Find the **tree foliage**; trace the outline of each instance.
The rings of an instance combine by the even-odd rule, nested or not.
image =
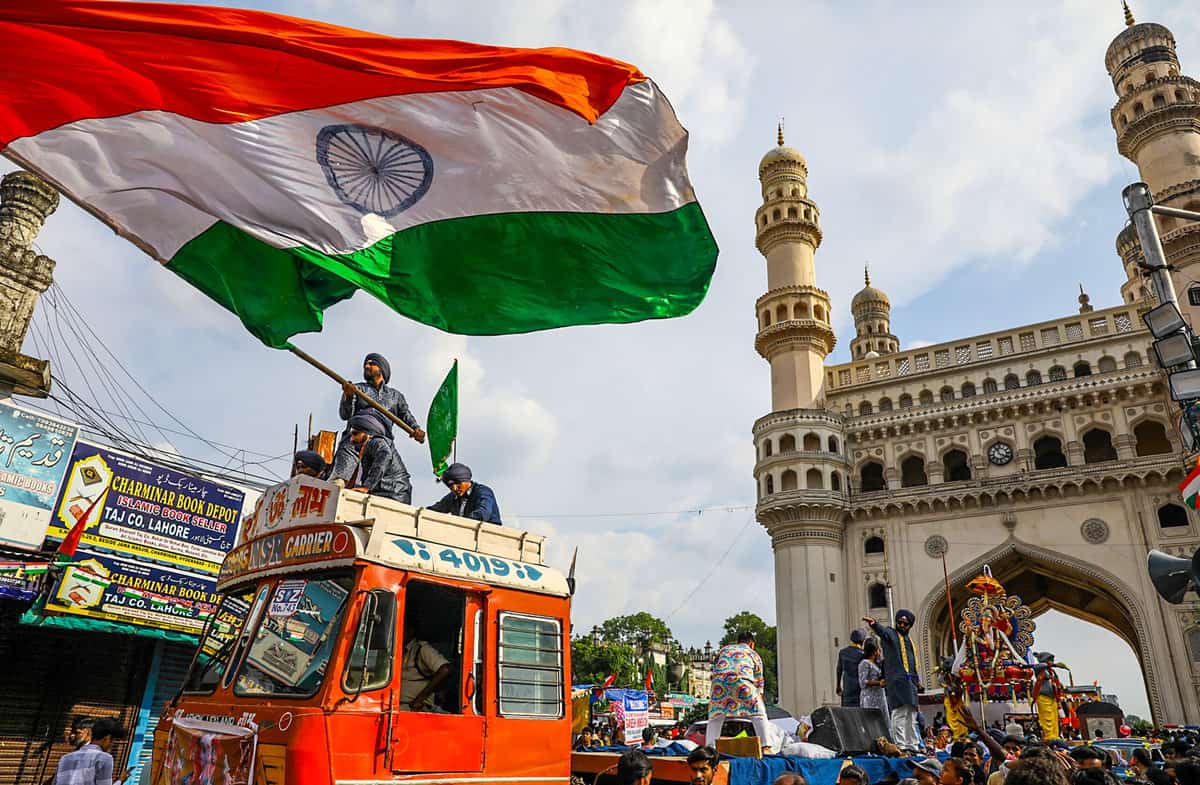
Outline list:
[[[764,672],[764,698],[769,705],[778,702],[777,651],[777,628],[769,625],[756,614],[746,611],[742,611],[726,619],[721,645],[735,643],[739,632],[747,630],[755,634],[756,642],[756,650],[763,662]]]
[[[605,640],[635,646],[645,641],[665,643],[673,639],[672,633],[664,621],[644,611],[629,615],[615,617],[607,620],[600,625],[601,637]]]
[[[637,656],[632,646],[601,640],[594,642],[591,637],[577,637],[572,640],[571,648],[572,664],[572,684],[602,684],[610,674],[616,674],[615,683],[619,685],[631,685],[637,681]]]

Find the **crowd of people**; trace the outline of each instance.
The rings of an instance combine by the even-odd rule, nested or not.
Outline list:
[[[410,475],[395,446],[392,420],[367,403],[367,398],[407,425],[411,438],[423,443],[427,435],[419,426],[403,394],[388,384],[391,379],[390,363],[379,353],[370,353],[363,359],[363,382],[345,382],[337,414],[346,424],[330,462],[314,450],[303,450],[295,453],[292,473],[325,479],[354,490],[411,504],[413,487]],[[498,524],[502,523],[498,502],[492,488],[474,481],[470,467],[457,462],[447,467],[440,478],[450,491],[427,509]]]

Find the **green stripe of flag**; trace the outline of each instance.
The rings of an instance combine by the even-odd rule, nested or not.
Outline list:
[[[323,311],[361,288],[405,316],[452,333],[480,335],[512,334],[574,325],[630,322],[687,315],[703,301],[715,266],[717,248],[698,203],[692,203],[669,212],[653,214],[615,214],[524,212],[464,217],[423,224],[388,237],[366,249],[349,254],[328,255],[306,248],[277,249],[223,222],[214,225],[182,247],[167,267],[238,316],[251,332],[270,347],[283,348],[294,334],[321,330]]]
[[[458,365],[456,359],[433,399],[426,419],[428,440],[434,474],[440,478],[447,467],[457,435],[458,403]]]

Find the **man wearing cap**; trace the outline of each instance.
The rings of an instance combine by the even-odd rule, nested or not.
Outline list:
[[[917,723],[918,694],[920,687],[918,664],[915,646],[909,635],[916,617],[910,610],[902,609],[896,612],[895,627],[885,627],[872,617],[862,617],[880,639],[884,656],[884,670],[886,677],[886,698],[891,711],[891,722],[894,741],[902,749],[908,752],[917,752],[922,748],[921,737]]]
[[[1055,658],[1051,652],[1040,652],[1035,655],[1039,665],[1034,666],[1037,673],[1033,691],[1036,697],[1036,708],[1043,741],[1048,742],[1060,738],[1059,709],[1062,686],[1054,670]]]
[[[859,665],[863,659],[863,644],[865,637],[861,629],[854,629],[850,634],[850,644],[841,650],[838,655],[835,678],[836,684],[836,692],[841,698],[841,706],[846,707],[860,707]]]
[[[494,493],[489,487],[473,481],[471,469],[462,463],[453,463],[443,473],[441,479],[449,488],[451,492],[427,509],[491,523],[502,525],[499,508]]]
[[[384,427],[379,418],[368,414],[358,414],[349,420],[349,442],[357,457],[356,465],[346,483],[347,487],[374,495],[397,500],[406,504],[411,503],[412,488],[409,474],[390,440],[386,437]]]
[[[295,453],[293,465],[292,476],[302,475],[322,479],[327,465],[323,457],[317,452],[310,450],[302,450]]]
[[[391,377],[390,363],[379,353],[370,353],[364,358],[363,367],[364,381],[356,383],[346,381],[343,386],[343,394],[339,406],[339,417],[348,422],[335,452],[331,479],[346,481],[356,466],[356,450],[350,444],[350,420],[355,416],[370,413],[379,418],[384,430],[384,435],[389,441],[393,440],[393,424],[388,418],[371,407],[355,393],[356,389],[404,422],[415,431],[412,436],[417,442],[424,442],[425,435],[410,410],[404,395],[387,384]]]
[[[920,785],[939,785],[942,769],[942,765],[937,758],[932,757],[919,760],[910,760],[909,762],[913,769],[913,777],[917,780]]]

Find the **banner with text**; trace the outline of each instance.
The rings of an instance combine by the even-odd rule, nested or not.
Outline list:
[[[43,414],[33,412],[0,402],[0,545],[21,550],[40,550],[46,537],[52,511],[78,435],[78,428],[74,425]]]
[[[61,540],[87,511],[92,508],[79,546],[92,554],[112,556],[207,574],[211,582],[228,551],[234,546],[244,497],[241,490],[156,465],[140,458],[82,442],[76,444],[47,535]]]

